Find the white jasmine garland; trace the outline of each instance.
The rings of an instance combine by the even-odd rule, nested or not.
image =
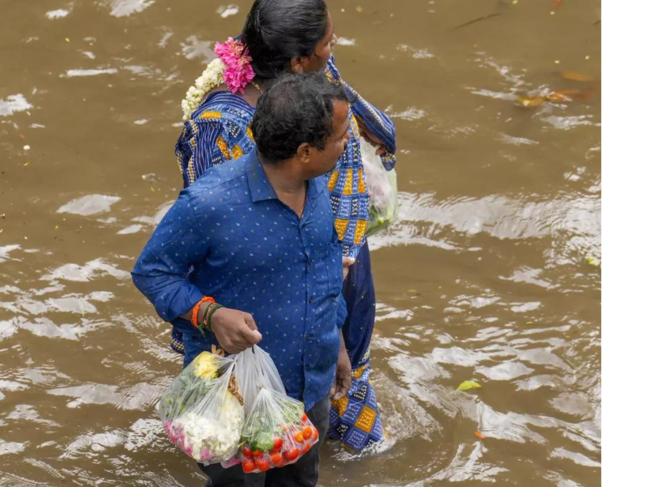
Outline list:
[[[196,79],[195,84],[189,88],[184,99],[181,104],[183,112],[183,120],[186,121],[190,119],[192,114],[199,106],[206,95],[215,87],[224,83],[224,73],[226,66],[220,58],[217,58],[208,65],[200,77]]]

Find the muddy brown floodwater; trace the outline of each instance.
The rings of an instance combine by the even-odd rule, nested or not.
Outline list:
[[[389,440],[379,448],[358,458],[330,444],[325,447],[321,485],[359,487],[476,485],[584,487],[600,485],[600,233],[601,192],[600,147],[600,7],[597,1],[402,0],[329,0],[338,35],[337,60],[344,77],[364,95],[393,116],[398,127],[401,222],[370,241],[379,303],[373,350],[376,386]],[[148,0],[4,0],[0,49],[0,486],[201,486],[201,479],[192,462],[169,444],[156,417],[155,403],[180,366],[180,358],[167,348],[168,328],[131,284],[129,274],[136,256],[182,185],[173,152],[181,115],[179,101],[211,55],[213,42],[238,33],[251,2]],[[484,387],[466,392],[456,390],[461,381],[477,379]]]

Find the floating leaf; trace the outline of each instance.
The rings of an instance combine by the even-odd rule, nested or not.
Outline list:
[[[583,74],[571,71],[563,71],[559,74],[565,79],[580,82],[589,82],[594,81],[594,77],[590,75]]]
[[[479,431],[475,431],[474,434],[476,436],[482,441],[486,440],[485,439],[485,438]]]
[[[531,108],[538,107],[544,104],[546,101],[545,97],[541,96],[537,96],[535,97],[523,97],[518,100],[520,105],[527,108]]]
[[[560,8],[563,2],[563,0],[555,0],[554,3],[554,8]]]
[[[461,391],[465,391],[476,388],[479,388],[483,387],[477,382],[473,381],[464,381],[458,386],[457,390]]]
[[[602,265],[596,261],[593,257],[587,257],[586,260],[587,263],[592,266],[596,267],[600,267]]]

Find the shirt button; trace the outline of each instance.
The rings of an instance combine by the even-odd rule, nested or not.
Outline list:
[[[308,259],[308,265],[310,265],[310,266],[314,264],[312,263],[314,263],[312,259]]]
[[[313,303],[314,299],[314,296],[310,296],[309,299],[309,303]]]
[[[309,333],[308,332],[305,336],[305,337],[307,341],[311,341],[313,338],[313,334]]]

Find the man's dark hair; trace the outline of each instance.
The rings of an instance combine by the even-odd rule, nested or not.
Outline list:
[[[288,74],[283,76],[259,98],[251,127],[258,150],[266,161],[276,163],[295,157],[298,147],[305,142],[319,150],[324,150],[326,140],[332,135],[334,102],[339,101],[348,102],[342,86],[331,83],[324,73],[308,73],[304,74]]]
[[[247,46],[252,59],[252,66],[257,76],[263,79],[273,79],[287,70],[293,57],[307,57],[313,54],[318,44],[325,35],[328,21],[327,6],[323,0],[256,0],[248,14],[242,34],[242,39]]]

